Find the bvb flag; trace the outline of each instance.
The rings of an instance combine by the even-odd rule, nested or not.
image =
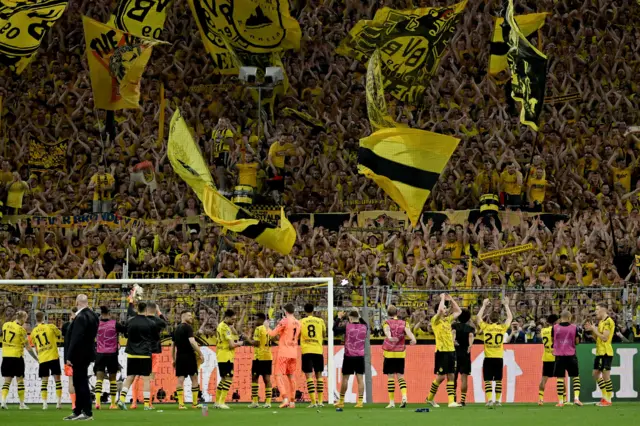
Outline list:
[[[206,0],[187,0],[197,23],[205,47],[214,60],[214,64],[221,74],[233,74],[237,71],[221,36],[225,37],[236,51],[244,64],[248,66],[248,61],[242,59],[242,54],[248,54],[253,55],[300,48],[301,31],[299,23],[290,14],[288,0],[220,0],[216,1]]]
[[[217,191],[207,165],[204,160],[179,110],[177,110],[171,121],[167,154],[174,171],[191,187],[203,203],[206,214],[216,223],[231,231],[238,233],[282,254],[289,254],[296,240],[297,233],[284,214],[285,210],[281,209],[281,216],[280,227],[253,218],[249,212],[239,207],[223,196]]]
[[[173,0],[118,0],[118,4],[109,22],[109,25],[134,35],[142,37],[157,39],[161,38],[166,18],[167,11],[170,7]]]
[[[354,58],[365,64],[377,49],[380,49],[385,90],[400,100],[414,104],[421,102],[429,79],[436,73],[440,60],[456,30],[456,26],[468,1],[464,0],[454,6],[422,8],[408,10],[395,10],[385,6],[377,11],[373,20],[362,20],[357,23],[337,49],[338,54]]]
[[[547,57],[528,41],[519,28],[514,18],[514,9],[513,0],[508,1],[503,29],[509,48],[507,59],[511,74],[512,90],[511,97],[522,105],[520,116],[521,123],[528,125],[535,130],[538,130],[538,119],[543,107],[546,82],[547,64]]]
[[[385,100],[383,83],[381,71],[380,56],[379,50],[376,50],[369,61],[366,80],[366,95],[369,120],[373,129],[377,130],[385,128],[401,127],[388,113],[387,105]]]
[[[509,48],[503,37],[502,26],[505,18],[494,18],[495,23],[493,36],[490,45],[490,74],[495,75],[508,68],[508,65],[506,56]],[[546,17],[549,13],[539,13],[515,16],[515,20],[524,36],[528,37],[539,29],[544,25]]]
[[[139,108],[140,88],[140,82],[147,63],[151,55],[152,46],[159,43],[155,40],[136,36],[83,16],[87,55],[90,71],[95,107],[99,109],[112,110],[131,108]]]
[[[68,4],[68,0],[0,0],[0,63],[6,65],[16,74],[21,74],[37,53],[42,41],[47,35],[48,31],[62,16]]]
[[[389,128],[380,130],[361,140],[358,154],[359,172],[375,181],[407,214],[413,225],[417,225],[425,203],[460,140],[451,137],[417,129],[405,128]]]

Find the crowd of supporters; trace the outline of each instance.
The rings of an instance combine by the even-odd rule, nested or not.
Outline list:
[[[295,222],[299,240],[290,256],[281,256],[206,224],[197,198],[173,172],[166,157],[166,141],[158,141],[159,86],[164,83],[168,116],[179,107],[192,129],[219,188],[230,197],[236,184],[250,182],[256,187],[256,203],[284,205],[288,214],[390,209],[395,206],[374,183],[357,174],[357,141],[370,133],[365,96],[365,65],[334,53],[337,46],[357,20],[371,18],[378,7],[437,6],[452,2],[397,0],[366,2],[354,0],[293,2],[292,11],[304,30],[301,51],[288,51],[282,56],[292,89],[275,103],[273,120],[268,110],[259,129],[255,98],[234,79],[217,75],[184,0],[175,0],[161,38],[171,43],[155,47],[142,86],[142,108],[115,112],[116,138],[108,137],[106,112],[94,110],[80,14],[106,22],[115,4],[88,1],[74,2],[48,35],[38,56],[20,77],[0,69],[2,163],[0,173],[5,216],[23,215],[1,237],[0,271],[5,278],[119,278],[128,253],[129,271],[216,277],[329,276],[350,281],[339,296],[341,303],[361,305],[362,273],[376,297],[407,298],[402,289],[452,290],[466,285],[466,257],[485,251],[532,242],[536,249],[492,262],[475,263],[471,289],[503,287],[520,294],[515,300],[523,327],[566,304],[569,297],[530,291],[580,287],[585,289],[570,306],[584,319],[596,301],[606,301],[622,327],[640,319],[635,296],[622,298],[621,292],[600,289],[627,287],[637,293],[637,272],[632,259],[637,250],[640,232],[640,175],[636,157],[638,138],[626,129],[639,123],[640,64],[639,7],[633,0],[517,1],[516,14],[550,11],[545,25],[533,39],[550,58],[546,97],[577,94],[573,101],[545,104],[539,134],[520,124],[505,96],[506,71],[494,77],[487,73],[493,19],[503,6],[501,0],[471,1],[425,95],[423,110],[386,96],[390,112],[401,123],[461,138],[461,142],[429,200],[425,210],[464,210],[477,208],[481,194],[504,194],[510,209],[566,214],[566,219],[549,226],[535,218],[521,215],[517,225],[484,223],[434,224],[427,220],[415,229],[379,232],[353,231],[347,222],[339,232],[315,227],[307,220]],[[58,216],[107,211],[126,217],[144,219],[144,223],[128,228],[92,224],[86,227],[32,226],[27,216]],[[32,139],[43,145],[67,142],[67,161],[46,171],[31,169]],[[323,122],[323,131],[282,114],[284,106],[305,112]],[[413,309],[409,313],[417,324],[426,309]],[[63,306],[63,296],[53,298],[52,306]],[[183,304],[174,297],[166,302]]]

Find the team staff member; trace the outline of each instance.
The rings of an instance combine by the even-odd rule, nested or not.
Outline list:
[[[36,318],[37,324],[31,332],[31,341],[34,345],[38,356],[39,368],[39,376],[41,379],[41,395],[43,403],[43,411],[48,408],[47,400],[48,398],[48,385],[49,377],[53,376],[55,381],[57,402],[57,409],[61,408],[62,387],[61,376],[62,373],[58,350],[58,343],[62,338],[61,332],[54,324],[46,324],[44,320],[46,315],[42,312],[36,312]]]
[[[177,379],[177,394],[180,410],[186,409],[184,402],[184,382],[186,377],[191,378],[192,394],[192,408],[199,408],[198,400],[199,386],[198,387],[199,379],[198,374],[199,364],[204,358],[199,346],[196,342],[192,326],[193,322],[193,314],[189,311],[183,311],[181,314],[181,322],[176,328],[173,335],[171,350],[173,366],[175,370]]]
[[[383,363],[383,374],[387,375],[388,387],[388,391],[390,403],[386,408],[395,408],[395,382],[394,378],[396,378],[401,391],[402,397],[401,408],[405,408],[407,401],[407,391],[406,382],[404,378],[406,354],[405,336],[409,336],[411,345],[416,345],[416,340],[408,324],[403,320],[398,318],[398,313],[397,309],[394,305],[390,305],[387,310],[388,317],[383,326],[383,330],[385,337],[382,347],[384,360]]]
[[[307,387],[311,402],[310,408],[319,407],[323,407],[323,397],[324,385],[322,375],[324,368],[323,344],[326,333],[326,326],[324,320],[313,315],[314,307],[312,303],[307,303],[304,307],[306,317],[300,320],[301,326],[301,333],[300,338],[302,358],[302,370],[306,378]],[[314,371],[315,373],[315,383],[314,380]]]
[[[453,408],[460,407],[455,401],[455,387],[454,383],[456,368],[456,353],[454,343],[454,339],[451,325],[454,320],[459,317],[462,312],[455,300],[448,294],[442,293],[440,299],[436,315],[431,319],[431,323],[435,337],[436,342],[435,363],[434,374],[436,374],[436,378],[432,383],[429,395],[426,402],[434,407],[439,407],[434,399],[440,384],[447,378],[448,407]],[[446,305],[447,300],[450,304],[451,308],[451,315]]]
[[[555,359],[553,348],[554,344],[553,328],[558,319],[557,314],[550,314],[547,318],[548,327],[543,328],[541,331],[541,336],[544,349],[542,360],[542,376],[539,388],[539,398],[538,405],[542,406],[544,402],[544,394],[547,381],[550,377],[554,377]]]
[[[596,342],[596,355],[594,363],[593,377],[597,382],[603,394],[603,399],[596,405],[603,406],[612,406],[613,388],[610,376],[613,357],[613,348],[611,343],[615,330],[615,322],[609,317],[607,308],[599,304],[596,307],[596,317],[599,321],[597,328],[591,323],[585,324],[585,330],[590,331],[594,337]]]
[[[466,406],[466,397],[468,389],[468,377],[471,373],[471,350],[475,336],[475,329],[469,323],[471,318],[471,314],[469,310],[463,309],[457,321],[452,327],[455,334],[456,366],[454,381],[454,394],[457,383],[458,374],[461,378],[461,392],[460,405]]]
[[[568,402],[566,397],[565,378],[567,374],[573,383],[574,397],[574,404],[578,406],[582,406],[580,399],[580,392],[581,384],[579,374],[579,365],[576,353],[576,346],[579,342],[578,331],[576,325],[571,323],[571,314],[568,310],[564,310],[561,314],[561,318],[560,323],[553,326],[553,338],[554,340],[553,351],[555,358],[554,375],[557,381],[557,391],[559,402],[556,406],[563,407],[565,402]]]
[[[271,376],[272,370],[272,353],[270,347],[270,338],[264,325],[266,319],[266,315],[262,313],[258,313],[255,320],[253,338],[248,340],[249,344],[254,347],[254,358],[252,362],[252,402],[248,408],[259,408],[259,378],[262,377],[265,388],[265,403],[263,408],[271,408],[272,390]]]
[[[64,353],[68,353],[68,344],[70,341],[70,337],[69,330],[77,312],[77,307],[73,307],[71,310],[69,321],[64,323],[61,328],[62,335],[64,336]],[[68,390],[72,405],[72,410],[75,410],[76,402],[76,395],[75,390],[72,379],[73,373],[73,369],[70,365],[64,364],[64,375],[69,378],[68,381]]]
[[[6,403],[11,383],[15,377],[18,390],[18,395],[20,403],[20,409],[25,410],[30,409],[24,404],[25,392],[24,382],[25,364],[23,356],[25,347],[33,359],[37,361],[38,359],[28,344],[27,332],[24,327],[27,319],[27,313],[23,311],[17,311],[15,321],[5,323],[2,328],[2,363],[0,370],[3,380],[1,405],[2,409],[8,409]]]
[[[237,341],[234,337],[230,327],[234,325],[236,319],[235,312],[229,308],[224,314],[223,321],[217,326],[217,341],[216,352],[219,372],[221,377],[221,380],[217,387],[215,408],[227,409],[231,408],[225,403],[227,395],[233,381],[235,353],[235,349],[243,345],[243,341]]]
[[[126,326],[117,322],[115,318],[111,315],[108,307],[102,305],[100,319],[96,341],[96,361],[94,366],[94,370],[96,377],[95,396],[95,407],[98,411],[101,407],[101,400],[104,378],[108,373],[108,379],[111,402],[110,409],[116,409],[117,383],[117,374],[120,369],[118,358],[119,342],[118,337],[120,333],[126,333]]]
[[[509,305],[509,299],[505,297],[502,302],[507,314],[507,319],[504,323],[500,323],[500,311],[494,310],[489,317],[489,323],[483,322],[484,312],[490,303],[490,299],[485,299],[476,319],[478,323],[479,329],[483,332],[484,344],[484,352],[485,358],[483,364],[483,374],[487,404],[491,408],[494,404],[492,397],[492,381],[495,381],[495,405],[501,406],[501,401],[503,370],[504,363],[503,359],[504,353],[504,346],[503,348],[504,336],[512,321],[513,317]]]
[[[336,335],[345,334],[344,347],[344,355],[342,369],[342,376],[339,402],[335,404],[337,408],[344,408],[345,395],[348,387],[350,375],[356,374],[358,386],[358,399],[355,408],[363,408],[364,382],[363,378],[365,371],[365,344],[367,337],[368,324],[359,316],[358,310],[352,310],[348,316],[348,321],[346,325],[341,327],[339,324],[344,320],[344,313],[338,313],[338,320],[334,326],[334,332]]]

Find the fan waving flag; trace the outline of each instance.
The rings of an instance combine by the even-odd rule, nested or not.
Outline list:
[[[359,172],[375,181],[407,214],[413,225],[417,225],[425,203],[458,144],[459,139],[422,130],[406,128],[388,128],[380,130],[361,140],[358,154]]]
[[[495,23],[493,36],[490,45],[490,74],[497,74],[504,70],[508,69],[507,54],[509,48],[503,36],[503,30],[502,26],[505,18],[494,18]],[[544,25],[546,17],[549,13],[539,13],[515,16],[515,20],[524,36],[528,37]]]
[[[0,63],[6,65],[16,74],[20,75],[35,56],[43,40],[47,35],[49,30],[63,15],[68,4],[68,0],[24,0],[18,1],[2,0],[0,4]]]
[[[519,28],[514,17],[514,9],[513,0],[508,0],[503,27],[509,49],[507,59],[511,73],[512,91],[511,95],[513,99],[521,104],[520,122],[538,131],[538,119],[543,107],[546,83],[547,63],[547,57],[529,42]]]
[[[147,63],[150,58],[153,45],[160,43],[156,40],[135,36],[84,16],[83,17],[87,55],[94,98],[95,107],[99,109],[112,110],[131,108],[139,108],[140,88],[140,82]]]
[[[465,0],[453,6],[421,8],[406,10],[397,10],[385,7],[378,10],[373,20],[361,20],[353,27],[336,51],[339,54],[353,58],[365,64],[376,50],[380,50],[385,90],[400,100],[411,103],[422,103],[424,93],[429,80],[436,72],[441,58],[454,34],[462,13],[468,1]]]
[[[282,208],[281,211],[280,226],[278,227],[266,222],[253,218],[249,212],[233,203],[217,191],[207,165],[204,160],[179,110],[177,110],[171,121],[167,154],[174,171],[191,187],[203,203],[204,210],[211,220],[227,229],[252,239],[266,247],[277,251],[282,254],[289,254],[296,240],[297,235],[295,229],[286,217]]]

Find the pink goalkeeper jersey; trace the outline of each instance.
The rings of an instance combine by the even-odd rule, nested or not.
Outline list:
[[[298,343],[301,330],[300,322],[294,318],[286,317],[279,322],[275,329],[269,332],[270,336],[279,336],[279,340],[278,345],[279,345],[278,356],[280,358],[297,358],[298,354]]]

